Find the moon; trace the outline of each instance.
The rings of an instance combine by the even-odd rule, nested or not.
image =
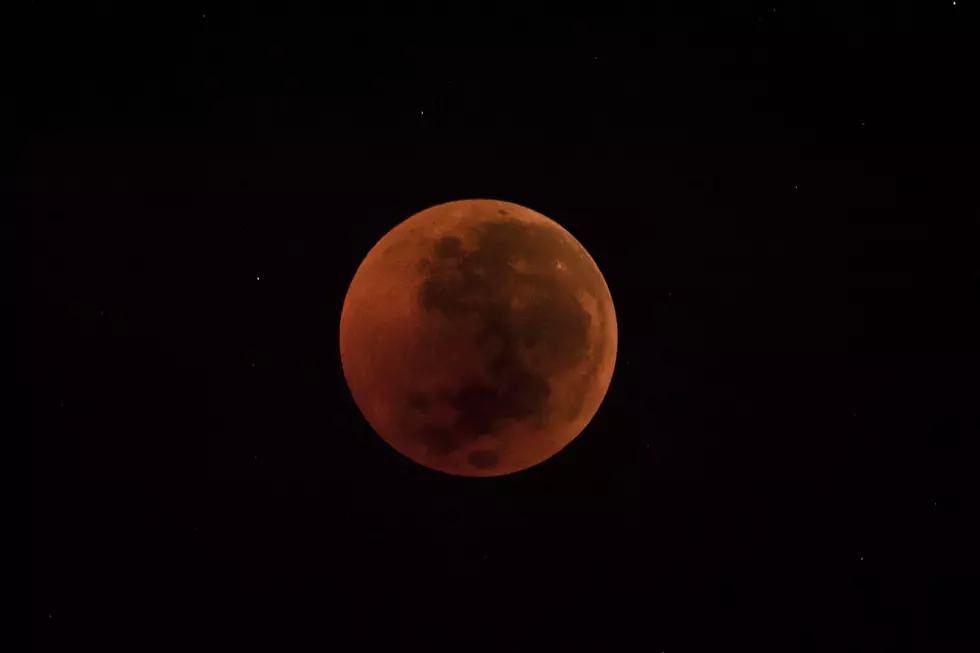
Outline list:
[[[340,348],[343,371],[355,402],[372,428],[398,452],[429,468],[460,476],[498,476],[529,468],[553,456],[582,432],[597,412],[611,382],[617,351],[617,321],[610,292],[598,267],[583,246],[559,224],[530,209],[505,201],[474,199],[445,203],[423,210],[393,228],[369,252],[354,275],[343,305],[340,323]]]

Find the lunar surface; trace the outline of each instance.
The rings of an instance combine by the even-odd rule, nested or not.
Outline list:
[[[611,295],[597,266],[582,245],[557,223],[523,206],[495,200],[465,200],[434,206],[393,227],[368,253],[352,280],[341,315],[340,346],[344,373],[355,402],[373,429],[400,453],[425,466],[451,474],[470,476],[496,476],[528,468],[554,455],[578,435],[594,417],[610,383],[616,358],[617,326]]]

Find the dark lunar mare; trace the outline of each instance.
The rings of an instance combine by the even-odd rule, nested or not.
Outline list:
[[[547,376],[577,365],[588,357],[590,317],[575,296],[576,284],[585,283],[588,290],[598,289],[597,272],[564,242],[558,229],[524,223],[505,216],[474,226],[475,249],[464,252],[462,239],[450,235],[436,241],[422,268],[428,273],[419,290],[419,302],[424,310],[438,312],[451,320],[468,315],[476,315],[480,326],[475,348],[502,352],[488,365],[493,384],[469,384],[448,395],[409,394],[409,408],[422,412],[446,402],[460,415],[453,429],[426,429],[419,434],[429,447],[446,454],[485,434],[493,433],[502,419],[522,420],[536,415],[543,418],[543,408],[551,393]],[[518,353],[521,346],[541,345],[546,353],[541,371],[526,369]],[[467,461],[476,468],[489,469],[497,465],[497,455],[491,451],[475,451]],[[531,303],[521,313],[510,309],[515,287],[523,288]],[[569,269],[568,274],[555,274],[558,260]],[[514,263],[524,260],[528,271],[518,271]],[[585,393],[575,397],[580,405]],[[547,425],[538,420],[539,429]]]
[[[478,450],[470,453],[467,458],[469,464],[480,469],[491,469],[498,464],[499,458],[496,452],[489,450]]]

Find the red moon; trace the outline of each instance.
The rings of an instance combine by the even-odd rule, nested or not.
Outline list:
[[[462,200],[430,207],[397,225],[372,248],[356,272],[345,299],[340,322],[340,350],[344,374],[356,404],[375,431],[398,452],[429,468],[460,476],[496,476],[522,470],[546,460],[571,442],[593,419],[610,385],[617,352],[617,324],[612,299],[604,278],[588,252],[570,233],[544,215],[513,203],[491,200]]]

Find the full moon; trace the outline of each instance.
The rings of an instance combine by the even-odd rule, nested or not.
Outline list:
[[[429,207],[397,225],[371,249],[355,273],[344,302],[340,324],[340,351],[344,373],[355,402],[372,428],[397,451],[429,468],[460,476],[497,476],[525,469],[550,458],[580,434],[596,414],[611,382],[617,350],[617,324],[612,299],[602,274],[584,247],[556,222],[523,206],[496,200],[462,200]]]

